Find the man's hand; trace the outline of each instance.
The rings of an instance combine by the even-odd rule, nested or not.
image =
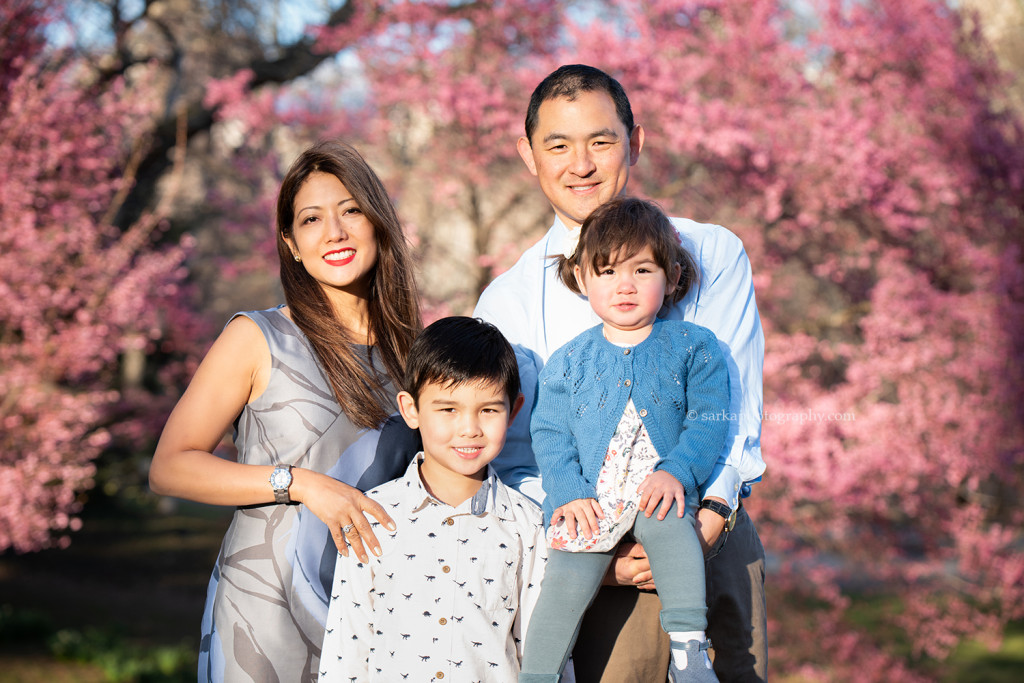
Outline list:
[[[702,548],[702,552],[706,555],[718,540],[726,525],[727,520],[717,513],[711,510],[702,508],[698,510],[695,520],[695,529]],[[725,501],[718,498],[711,498],[714,500],[718,500],[725,505]]]
[[[655,586],[649,560],[646,553],[641,544],[633,542],[623,542],[618,547],[612,562],[603,581],[603,585],[620,586],[633,586],[646,591],[654,590]]]

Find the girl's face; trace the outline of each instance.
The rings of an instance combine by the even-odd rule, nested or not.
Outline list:
[[[341,181],[333,174],[317,172],[310,175],[298,190],[294,203],[294,218],[291,237],[285,238],[294,256],[298,255],[307,271],[325,290],[333,300],[340,296],[368,298],[370,290],[370,278],[378,257],[378,247],[374,227]]]
[[[680,265],[675,265],[672,273],[667,273],[657,264],[650,246],[646,246],[632,256],[613,264],[602,265],[595,273],[590,267],[585,255],[581,255],[580,262],[586,264],[584,269],[577,265],[574,272],[582,292],[587,297],[592,308],[603,321],[605,338],[615,343],[634,344],[644,340],[649,335],[655,319],[669,294],[674,290],[680,275]]]

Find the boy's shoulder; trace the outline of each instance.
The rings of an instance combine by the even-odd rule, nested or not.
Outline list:
[[[386,482],[368,491],[364,494],[383,506],[386,504],[393,507],[397,507],[404,503],[412,501],[412,497],[420,495],[422,491],[417,491],[408,477],[404,475]]]
[[[489,512],[494,515],[501,525],[507,532],[525,539],[536,538],[544,534],[543,511],[532,499],[502,482],[496,474],[493,478],[496,487]]]
[[[535,525],[543,523],[543,513],[541,508],[530,498],[511,487],[503,483],[499,477],[495,476],[495,480],[497,484],[506,494],[514,509],[517,519],[522,516],[524,522],[528,524]]]

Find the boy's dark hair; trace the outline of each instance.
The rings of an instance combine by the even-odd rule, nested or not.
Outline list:
[[[698,285],[700,280],[699,266],[693,256],[682,244],[677,231],[666,215],[655,203],[637,198],[619,197],[599,206],[583,222],[577,249],[571,257],[558,256],[558,273],[561,279],[572,292],[581,293],[573,270],[578,264],[583,272],[596,272],[601,268],[632,257],[646,246],[650,247],[656,262],[670,278],[674,264],[678,264],[682,270],[677,286],[667,299],[667,303],[675,303],[681,300],[693,286]]]
[[[526,138],[532,146],[532,137],[538,124],[538,109],[544,101],[557,98],[566,98],[573,102],[581,92],[605,92],[610,96],[614,103],[618,117],[626,128],[627,136],[632,134],[634,127],[634,119],[629,100],[621,84],[608,74],[595,67],[579,64],[561,66],[545,78],[533,91],[528,107],[525,123]]]
[[[479,319],[461,316],[453,316],[438,320],[427,327],[417,336],[410,350],[402,387],[418,402],[420,393],[425,385],[434,383],[449,387],[470,383],[493,383],[503,388],[512,406],[520,391],[519,372],[514,350],[502,334],[494,325]]]

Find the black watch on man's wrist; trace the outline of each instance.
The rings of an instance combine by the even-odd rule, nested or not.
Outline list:
[[[704,499],[700,505],[700,509],[708,509],[726,519],[726,529],[731,530],[735,523],[736,515],[736,511],[726,504],[710,499]]]

